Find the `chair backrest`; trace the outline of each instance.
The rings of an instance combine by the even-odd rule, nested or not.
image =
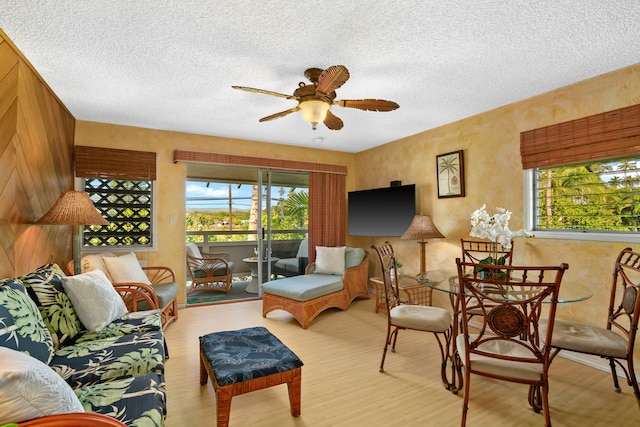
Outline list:
[[[187,243],[185,248],[186,250],[186,254],[189,256],[196,258],[203,258],[199,249],[195,244],[196,243]]]
[[[568,265],[563,263],[559,266],[513,266],[481,264],[490,271],[486,276],[477,273],[470,275],[464,272],[475,271],[480,264],[463,262],[459,257],[456,261],[458,271],[459,293],[472,300],[471,304],[483,310],[482,315],[476,322],[481,322],[479,327],[474,323],[472,333],[469,327],[469,315],[467,305],[461,304],[463,332],[466,352],[464,363],[466,367],[474,354],[509,361],[548,365],[551,348],[551,340],[560,284]],[[538,328],[540,317],[543,311],[547,319],[548,326],[545,338],[541,337]],[[509,378],[508,368],[496,373],[488,376],[505,379]]]
[[[497,257],[500,261],[499,263],[506,265],[512,265],[513,249],[513,240],[510,248],[507,248],[497,243],[489,241],[477,241],[461,239],[462,259],[465,262],[481,264],[484,263],[492,263],[492,259]]]
[[[301,242],[298,248],[297,255],[296,253],[296,258],[304,257],[308,257],[308,239],[306,238],[301,241]]]
[[[462,260],[465,262],[479,264],[493,264],[512,265],[513,251],[513,241],[510,248],[507,248],[495,242],[487,241],[478,241],[461,239]],[[465,274],[473,274],[473,271],[466,271]]]
[[[638,325],[640,317],[640,253],[634,251],[630,248],[624,248],[618,256],[615,263],[608,313],[607,328],[623,334],[627,339],[629,344],[627,348],[632,353],[635,343]]]
[[[397,278],[398,276],[396,260],[395,254],[392,245],[387,241],[385,241],[384,245],[378,246],[372,245],[371,248],[375,250],[378,255],[382,271],[382,275],[384,286],[385,299],[387,311],[387,314],[394,307],[400,303],[398,280],[392,280],[392,277]]]

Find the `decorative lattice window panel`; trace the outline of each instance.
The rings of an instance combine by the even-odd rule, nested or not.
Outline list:
[[[83,245],[92,247],[101,246],[152,246],[152,180],[129,180],[85,178],[85,190],[101,214],[109,221],[109,225],[93,225],[84,227],[83,238]]]

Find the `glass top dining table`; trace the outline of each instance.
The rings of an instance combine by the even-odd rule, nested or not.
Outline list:
[[[592,297],[592,291],[586,287],[569,281],[563,280],[558,295],[558,303],[572,303],[586,300]],[[460,294],[459,278],[456,274],[445,280],[424,280],[416,276],[416,281],[435,290],[457,295]],[[533,284],[529,286],[525,285],[520,289],[516,290],[512,288],[505,288],[494,293],[499,300],[500,296],[506,300],[520,299],[529,293],[533,293],[536,288]]]

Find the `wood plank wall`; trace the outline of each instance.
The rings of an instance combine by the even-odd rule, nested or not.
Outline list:
[[[11,277],[27,273],[37,267],[49,262],[65,263],[72,258],[71,226],[43,226],[33,225],[54,203],[62,191],[73,189],[73,172],[72,161],[75,126],[75,119],[58,99],[49,87],[4,33],[0,29],[0,278]]]

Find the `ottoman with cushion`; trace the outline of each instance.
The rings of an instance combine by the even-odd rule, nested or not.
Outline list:
[[[205,385],[210,377],[216,394],[217,402],[217,427],[228,426],[230,414],[231,400],[233,396],[250,392],[281,384],[287,383],[292,416],[300,416],[301,374],[302,361],[285,345],[264,327],[254,327],[239,330],[211,333],[200,337],[200,384]]]

